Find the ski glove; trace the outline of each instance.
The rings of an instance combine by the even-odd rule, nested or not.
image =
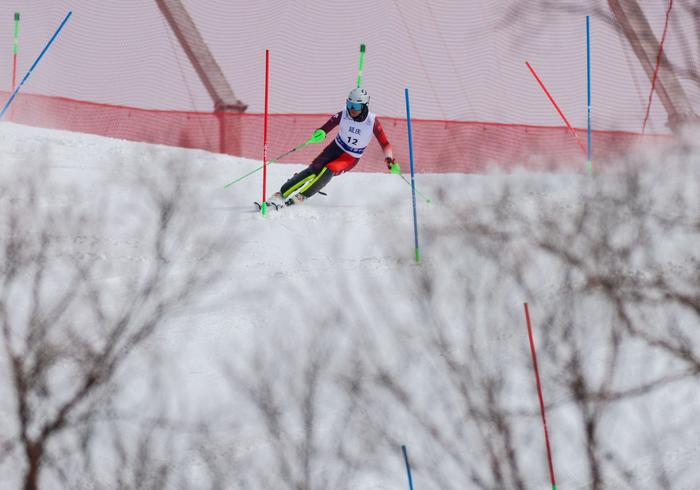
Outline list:
[[[391,157],[386,157],[385,160],[388,169],[394,174],[399,174],[400,172],[400,167],[398,163]]]
[[[317,143],[321,142],[325,139],[326,135],[326,132],[322,129],[318,129],[316,130],[315,130],[312,136],[309,141],[312,143]]]

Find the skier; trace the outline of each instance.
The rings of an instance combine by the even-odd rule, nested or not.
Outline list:
[[[333,177],[348,171],[356,166],[374,134],[383,150],[387,167],[393,173],[399,173],[400,169],[393,157],[392,149],[383,128],[375,114],[369,111],[368,105],[370,98],[365,88],[354,88],[348,95],[345,109],[331,116],[327,122],[313,133],[311,142],[316,143],[325,140],[327,133],[339,125],[338,134],[311,163],[306,169],[293,175],[281,188],[279,192],[274,193],[267,201],[276,207],[284,205],[288,206],[300,203],[320,191]]]

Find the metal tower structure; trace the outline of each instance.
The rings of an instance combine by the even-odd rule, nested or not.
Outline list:
[[[213,102],[214,110],[219,116],[219,149],[221,153],[241,155],[240,117],[232,117],[231,114],[239,114],[245,112],[247,105],[237,99],[227,80],[181,0],[155,0],[158,6],[210,96]]]
[[[659,52],[659,43],[648,21],[637,0],[608,0],[609,5],[649,79],[651,84],[652,82]],[[674,130],[685,122],[697,120],[697,115],[693,113],[691,104],[673,69],[671,64],[662,51],[660,59],[660,68],[655,84],[655,90],[668,115],[668,126]]]

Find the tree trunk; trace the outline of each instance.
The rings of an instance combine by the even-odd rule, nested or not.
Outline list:
[[[23,490],[38,490],[38,483],[41,460],[43,453],[43,445],[27,441],[25,449],[28,467],[25,476]]]

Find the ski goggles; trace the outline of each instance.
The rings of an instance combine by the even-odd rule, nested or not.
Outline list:
[[[364,105],[363,103],[359,102],[355,102],[347,101],[346,104],[346,108],[349,110],[361,111]]]

